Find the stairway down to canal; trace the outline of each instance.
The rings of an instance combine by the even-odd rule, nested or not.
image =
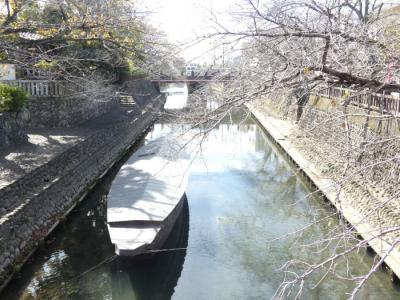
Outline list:
[[[339,222],[330,209],[322,200],[310,195],[311,190],[295,173],[284,157],[274,146],[257,123],[248,118],[233,123],[221,124],[212,131],[203,145],[203,151],[193,163],[187,191],[188,205],[177,222],[165,248],[174,250],[157,253],[153,258],[140,261],[113,256],[113,247],[108,238],[105,215],[107,195],[111,182],[122,162],[113,168],[94,189],[80,206],[76,208],[65,223],[56,230],[0,296],[1,299],[202,299],[270,299],[283,280],[284,272],[277,270],[290,259],[300,259],[315,262],[332,252],[334,244],[318,252],[309,244],[330,236],[335,229],[340,229]],[[315,287],[323,273],[318,273],[305,283],[302,299],[343,299],[348,297],[348,292],[354,287],[354,283],[329,276]],[[390,278],[383,270],[377,272],[363,288],[358,299],[400,299],[400,291],[390,282]],[[336,267],[336,274],[355,276],[367,273],[373,261],[373,257],[362,251]],[[180,125],[156,124],[146,138],[147,141],[177,129]],[[322,218],[326,220],[311,227],[301,235],[297,234],[280,238]]]

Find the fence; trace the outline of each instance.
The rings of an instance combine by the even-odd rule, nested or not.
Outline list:
[[[346,98],[350,100],[350,104],[356,106],[364,108],[369,108],[373,110],[385,113],[389,113],[396,114],[400,113],[400,99],[396,98],[391,95],[376,93],[371,93],[367,91],[361,92],[341,87],[326,87],[313,91],[313,94],[330,98],[346,99]]]
[[[44,80],[13,80],[11,81],[2,81],[2,82],[10,85],[17,86],[24,90],[28,94],[35,97],[55,97],[68,96],[84,92],[88,90],[85,85],[78,84],[73,82],[66,81]]]

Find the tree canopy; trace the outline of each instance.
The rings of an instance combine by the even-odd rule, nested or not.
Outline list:
[[[0,15],[0,51],[2,59],[22,66],[46,69],[57,75],[68,76],[85,76],[95,73],[99,76],[112,78],[116,75],[142,73],[145,62],[155,53],[162,54],[159,45],[150,42],[154,37],[163,35],[148,26],[145,18],[148,13],[143,11],[139,11],[135,1],[112,0],[108,1],[86,0],[79,1],[71,0],[46,0],[42,1],[22,0],[4,0]]]
[[[370,89],[376,91],[392,91],[400,89],[400,84],[392,81],[389,73],[399,73],[400,37],[399,7],[387,6],[382,1],[354,0],[304,0],[274,1],[242,0],[240,8],[232,15],[240,21],[240,26],[227,26],[216,17],[215,23],[218,30],[213,36],[225,38],[225,43],[241,41],[241,63],[238,67],[241,75],[241,90],[245,85],[251,90],[265,91],[285,86],[329,84],[346,85],[358,89]]]

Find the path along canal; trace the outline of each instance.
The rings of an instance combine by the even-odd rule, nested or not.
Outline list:
[[[336,217],[312,227],[304,234],[273,240],[333,213],[320,199],[306,197],[310,192],[266,136],[260,127],[251,118],[218,125],[203,144],[203,153],[194,161],[187,192],[188,204],[165,248],[186,248],[188,249],[157,253],[151,260],[137,261],[119,258],[113,259],[113,247],[110,243],[107,231],[105,213],[107,195],[110,185],[120,165],[111,170],[69,217],[49,238],[41,249],[37,251],[0,297],[2,299],[168,299],[270,299],[283,279],[283,273],[278,270],[284,263],[293,258],[301,258],[316,261],[331,251],[333,246],[320,253],[314,253],[311,248],[299,246],[326,237],[338,221]],[[328,279],[315,287],[311,281],[305,284],[302,299],[345,299],[353,284],[347,280]],[[379,270],[361,291],[358,299],[400,299],[400,293],[390,282],[390,276]],[[366,273],[374,258],[363,251],[350,257],[351,265],[349,271],[355,275]],[[166,124],[156,124],[145,139],[149,140],[167,132],[174,126]],[[344,268],[338,267],[337,273],[344,273]]]

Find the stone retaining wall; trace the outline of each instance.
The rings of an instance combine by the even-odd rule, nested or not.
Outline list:
[[[88,93],[82,93],[74,96],[62,97],[30,97],[27,105],[30,115],[28,126],[33,127],[72,127],[91,119],[99,116],[119,106],[117,97],[115,95],[115,87],[111,88],[107,88],[99,87],[99,89]],[[151,99],[157,97],[158,93],[150,81],[143,79],[139,79],[126,82],[118,88],[132,96],[137,104],[142,107]]]
[[[362,179],[360,180],[372,188],[381,189],[376,193],[385,193],[389,195],[397,192],[396,188],[400,182],[400,166],[395,158],[400,145],[400,123],[397,117],[386,115],[353,106],[344,107],[339,99],[329,99],[312,95],[308,103],[303,109],[302,117],[297,122],[297,107],[295,99],[287,92],[280,95],[274,95],[258,99],[254,102],[268,109],[269,113],[277,117],[299,125],[297,134],[302,138],[293,139],[293,143],[298,144],[299,148],[304,148],[304,152],[312,155],[314,160],[320,158],[318,163],[324,174],[328,173],[339,181],[344,178],[339,178],[344,171],[345,166],[351,170],[363,169]],[[364,168],[365,164],[372,167]]]
[[[14,145],[18,145],[23,143],[27,141],[28,137],[25,128],[26,128],[26,124],[29,118],[29,114],[25,110],[21,112],[8,112],[0,113],[0,149],[3,148]]]
[[[117,98],[115,97],[96,95],[87,95],[83,94],[81,95],[66,97],[30,97],[27,107],[30,113],[30,119],[28,125],[31,127],[72,127],[86,121],[99,116],[118,106]]]
[[[398,187],[400,183],[400,166],[398,160],[398,150],[400,146],[400,138],[392,126],[397,126],[395,117],[383,117],[381,126],[377,126],[380,116],[356,107],[345,107],[335,101],[322,105],[312,98],[304,108],[301,118],[297,121],[297,106],[294,100],[284,94],[280,96],[260,98],[248,105],[252,111],[258,113],[258,119],[265,119],[266,127],[270,119],[274,122],[286,122],[290,128],[290,133],[281,136],[277,142],[289,153],[294,153],[296,163],[318,181],[323,182],[321,189],[338,209],[357,229],[366,240],[372,239],[369,243],[379,255],[383,256],[394,244],[394,249],[385,262],[400,276],[400,248],[398,241],[399,230],[390,231],[390,229],[400,228],[400,204],[398,194]],[[270,130],[279,132],[276,126]],[[271,132],[272,137],[277,133]]]
[[[116,125],[95,134],[60,155],[45,165],[28,174],[20,180],[5,188],[0,191],[0,287],[5,283],[28,255],[37,247],[39,242],[50,232],[64,214],[70,210],[88,191],[97,179],[101,175],[119,158],[120,158],[155,120],[158,115],[153,112],[161,110],[162,100],[160,95],[155,102],[141,113],[128,114]]]

